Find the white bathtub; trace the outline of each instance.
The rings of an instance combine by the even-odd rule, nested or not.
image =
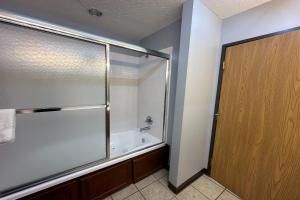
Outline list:
[[[142,133],[137,130],[129,130],[131,131],[120,132],[111,134],[110,151],[110,157],[113,158],[136,151],[137,150],[142,149],[146,147],[161,143],[163,141],[162,140],[155,137],[148,133],[144,132]]]

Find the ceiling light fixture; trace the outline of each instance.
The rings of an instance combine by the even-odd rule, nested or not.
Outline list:
[[[102,12],[97,9],[93,8],[89,8],[91,9],[88,9],[89,14],[93,16],[101,17],[103,14]]]

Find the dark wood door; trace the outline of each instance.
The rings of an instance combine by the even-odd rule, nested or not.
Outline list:
[[[211,171],[212,177],[246,200],[300,200],[300,194],[300,30],[291,32],[233,46],[226,48],[225,63],[219,108],[220,115],[217,120],[217,124]]]

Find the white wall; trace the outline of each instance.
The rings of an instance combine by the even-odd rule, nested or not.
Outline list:
[[[178,61],[179,49],[180,37],[181,23],[181,19],[148,36],[141,41],[142,46],[150,49],[162,51],[171,55],[171,69],[170,92],[168,112],[167,142],[170,146],[172,142],[173,126],[174,119],[175,101],[176,91],[177,75]]]
[[[175,108],[174,131],[172,141],[170,177],[170,181],[173,185],[178,186],[202,169],[207,167],[212,118],[213,119],[212,107],[213,103],[213,86],[215,78],[215,69],[221,34],[221,20],[212,12],[198,0],[189,0],[184,3],[183,8],[179,59],[177,88]]]
[[[139,68],[140,57],[132,56],[118,53],[110,52],[111,64],[111,74],[110,87],[111,119],[111,132],[114,133],[129,130],[135,129],[139,126],[137,125],[138,109],[138,88]]]
[[[147,126],[145,120],[147,116],[151,116],[154,122],[149,133],[159,139],[162,139],[164,113],[164,106],[166,74],[166,60],[157,57],[151,56],[147,58],[138,54],[130,55],[130,52],[111,52],[110,55],[111,69],[110,78],[111,124],[111,132],[114,133],[135,129]]]
[[[274,0],[270,2],[237,15],[227,18],[223,21],[222,32],[222,42],[223,44],[240,40],[249,38],[282,30],[295,27],[300,25],[300,0]]]
[[[166,65],[167,63],[165,59],[157,58],[159,57],[150,56],[146,59],[143,55],[140,59],[139,77],[138,92],[138,127],[143,127],[148,126],[145,122],[146,116],[151,116],[153,120],[153,124],[151,126],[151,130],[147,131],[158,139],[162,139],[163,133],[164,111],[165,88],[166,78]]]

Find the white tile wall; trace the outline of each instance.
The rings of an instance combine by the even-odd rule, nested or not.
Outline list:
[[[147,126],[147,125],[144,121],[148,115],[152,117],[154,122],[149,132],[156,137],[160,139],[162,138],[163,128],[164,106],[166,74],[166,61],[163,59],[151,56],[147,58],[144,56],[138,57],[120,54],[118,53],[111,53],[111,87],[110,91],[111,99],[111,127],[112,133],[114,133]]]
[[[163,128],[164,106],[165,93],[166,71],[166,66],[167,64],[165,60],[157,57],[150,56],[149,58],[141,57],[140,76],[138,90],[138,126],[143,127],[147,126],[145,120],[147,116],[151,116],[154,122],[149,132],[154,136],[160,139],[162,138]]]
[[[110,53],[111,63],[111,74],[110,72],[111,80],[110,90],[111,110],[111,131],[112,133],[124,131],[133,129],[137,128],[137,120],[138,112],[137,114],[138,102],[138,89],[137,85],[138,77],[139,69],[138,71],[139,61],[139,57],[137,57],[116,53]]]

